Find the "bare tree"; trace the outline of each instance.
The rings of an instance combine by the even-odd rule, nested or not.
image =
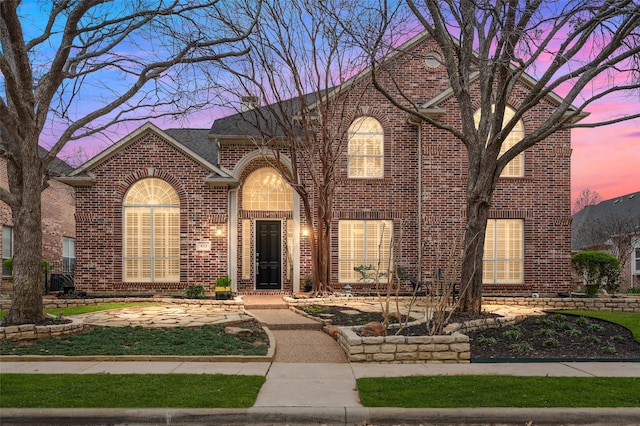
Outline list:
[[[191,66],[197,63],[215,64],[224,59],[245,54],[247,49],[239,44],[253,28],[260,6],[258,1],[240,0],[236,2],[167,0],[158,2],[89,0],[43,2],[40,9],[16,0],[2,0],[0,4],[0,71],[2,75],[0,105],[0,152],[7,160],[9,190],[0,189],[0,199],[11,208],[14,230],[14,293],[12,305],[4,324],[38,323],[43,320],[41,269],[41,192],[46,188],[49,177],[48,166],[68,142],[98,133],[117,123],[141,118],[136,113],[144,108],[146,118],[188,111],[181,103],[196,86]],[[55,133],[56,140],[44,158],[38,156],[39,139],[45,129]],[[201,105],[194,96],[186,100],[190,108]],[[48,10],[43,17],[31,15],[38,9]]]
[[[428,124],[451,134],[466,148],[468,158],[464,255],[461,270],[461,310],[471,312],[481,311],[483,252],[488,214],[498,179],[505,166],[522,152],[555,133],[578,127],[597,127],[640,117],[640,112],[596,122],[580,121],[594,102],[616,95],[637,93],[640,83],[638,76],[640,57],[640,3],[633,0],[570,0],[565,2],[510,0],[406,0],[407,10],[423,30],[434,39],[441,50],[452,93],[460,109],[459,122],[451,125],[420,110],[424,99],[413,99],[410,88],[394,78],[393,61],[385,61],[385,56],[399,44],[395,34],[395,16],[389,17],[387,1],[381,0],[378,6],[380,31],[375,35],[361,30],[362,26],[371,30],[377,28],[368,22],[350,33],[355,40],[370,51],[373,83],[396,106]],[[530,124],[524,137],[504,152],[500,150],[509,134],[523,117],[539,108],[549,98],[554,98],[554,108],[549,114]],[[564,98],[555,97],[554,90],[564,93]],[[517,105],[509,104],[511,97],[519,99]],[[505,115],[508,106],[513,108],[513,114]],[[480,104],[480,117],[473,117]]]
[[[577,213],[587,206],[591,205],[595,205],[602,201],[600,194],[596,191],[589,188],[585,188],[576,199],[573,206],[572,215]]]
[[[247,133],[263,153],[263,158],[275,168],[300,197],[307,228],[314,231],[309,233],[312,264],[313,292],[320,295],[330,291],[331,267],[331,234],[333,206],[338,174],[336,167],[347,146],[348,129],[353,119],[353,114],[366,85],[345,87],[344,83],[359,65],[357,59],[347,48],[346,35],[338,20],[330,17],[324,11],[324,6],[342,14],[351,4],[345,0],[330,0],[322,5],[312,0],[286,2],[274,1],[265,2],[263,13],[254,33],[245,42],[251,52],[228,67],[232,77],[222,89],[227,97],[253,97],[265,104],[240,113],[253,129]]]

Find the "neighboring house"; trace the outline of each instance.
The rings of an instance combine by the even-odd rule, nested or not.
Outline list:
[[[210,129],[161,129],[147,123],[60,180],[77,188],[77,250],[76,289],[99,293],[172,293],[200,283],[208,287],[220,276],[229,274],[234,291],[242,293],[297,292],[311,271],[309,238],[298,196],[271,166],[255,143],[257,134],[244,112],[216,120]],[[414,275],[449,262],[439,257],[461,240],[465,219],[466,153],[461,143],[449,134],[425,123],[415,123],[369,85],[350,114],[349,146],[335,172],[338,180],[332,223],[332,288],[365,287],[354,267],[394,261]],[[570,247],[570,131],[557,133],[527,151],[509,164],[498,184],[491,209],[485,250],[484,291],[505,294],[554,294],[571,290]],[[425,36],[406,43],[396,59],[403,65],[414,96],[442,120],[454,125],[459,114],[444,68],[420,59],[439,49]],[[512,144],[541,122],[561,101],[552,95],[524,117],[512,134]],[[530,86],[526,77],[510,101],[513,107]],[[399,247],[392,253],[385,249],[378,260],[378,246],[389,246],[392,236]],[[354,78],[361,83],[368,78],[363,74]]]
[[[572,250],[575,252],[587,250],[605,250],[617,256],[621,265],[621,286],[622,290],[629,288],[640,288],[640,192],[629,194],[603,201],[596,205],[587,206],[573,216],[572,227]]]
[[[72,272],[75,262],[75,240],[76,234],[74,188],[50,178],[48,187],[42,192],[42,230],[43,234],[42,249],[43,258],[49,262],[53,274],[59,274],[65,272]],[[1,247],[3,260],[13,257],[13,225],[10,207],[4,203],[0,201],[0,221],[2,225],[2,236]],[[56,158],[50,165],[49,172],[52,178],[69,172],[73,169],[63,161]],[[0,285],[0,294],[8,294],[12,292],[12,283],[7,279],[9,274],[3,266],[2,279]],[[3,188],[8,189],[8,182],[6,162],[5,158],[0,157],[0,184]],[[46,151],[40,147],[40,155],[45,155]]]

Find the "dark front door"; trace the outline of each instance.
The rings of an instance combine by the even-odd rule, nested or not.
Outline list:
[[[256,261],[258,266],[256,280],[256,289],[281,289],[281,221],[256,221]]]

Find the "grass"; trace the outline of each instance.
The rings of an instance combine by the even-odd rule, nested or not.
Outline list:
[[[561,311],[556,311],[565,314],[587,317],[597,318],[621,325],[631,331],[636,341],[640,343],[640,313],[626,312],[589,311],[577,310],[563,310]]]
[[[57,316],[61,314],[65,316],[71,316],[112,309],[118,309],[134,307],[160,306],[156,303],[114,303],[110,304],[91,305],[48,309],[44,312]],[[3,309],[0,313],[0,319],[4,318],[9,311]]]
[[[170,374],[165,375],[143,374],[118,375],[42,374],[1,374],[0,379],[0,407],[29,408],[141,408],[173,407],[178,408],[241,408],[253,406],[259,391],[265,380],[264,376],[194,375]]]
[[[412,376],[410,377],[378,378],[362,378],[357,380],[361,403],[366,407],[442,408],[485,407],[640,407],[640,378],[580,377],[526,377],[504,376]]]
[[[249,337],[238,337],[224,332],[225,325],[217,326],[206,325],[198,328],[162,328],[124,327],[96,327],[84,332],[60,337],[54,337],[38,340],[26,345],[22,343],[7,341],[0,342],[0,355],[65,355],[69,356],[90,355],[171,355],[194,356],[235,355],[266,355],[269,345],[268,335],[254,321],[234,325],[253,329],[253,335]]]

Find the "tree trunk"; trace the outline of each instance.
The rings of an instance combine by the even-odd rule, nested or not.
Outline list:
[[[492,185],[488,184],[483,185],[478,184],[468,187],[467,196],[466,224],[464,238],[464,249],[462,263],[460,297],[459,309],[464,312],[480,314],[482,306],[482,297],[483,255],[487,221],[491,201]]]
[[[14,291],[11,308],[4,320],[5,324],[35,324],[44,322],[43,299],[42,244],[41,211],[41,193],[43,177],[40,172],[40,167],[13,167],[8,164],[8,173],[18,173],[9,178],[11,192],[18,200],[15,205],[11,205],[14,230],[14,245],[12,270]],[[35,158],[28,158],[28,161],[40,162],[36,151]],[[31,153],[24,153],[25,157],[32,157]]]

